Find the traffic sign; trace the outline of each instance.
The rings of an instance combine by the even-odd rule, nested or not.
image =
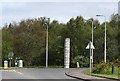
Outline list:
[[[9,52],[8,54],[8,58],[11,59],[13,58],[14,54],[13,52]]]
[[[95,49],[95,48],[92,42],[90,41],[87,46],[86,49]]]
[[[96,48],[94,47],[92,42],[90,41],[87,46],[86,49],[90,49],[90,72],[91,74],[91,69],[93,65],[92,64],[93,57],[92,52],[93,48],[94,49]]]

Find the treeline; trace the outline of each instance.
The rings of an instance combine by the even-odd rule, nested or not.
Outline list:
[[[92,25],[90,21],[85,21],[85,20],[82,16],[78,16],[75,18],[71,18],[66,24],[60,23],[56,20],[53,20],[51,23],[49,18],[43,17],[32,19],[22,20],[21,22],[17,23],[10,23],[9,25],[5,25],[2,29],[2,60],[8,60],[8,53],[12,51],[14,52],[14,59],[17,57],[21,57],[19,58],[23,59],[25,67],[26,66],[45,66],[45,58],[46,38],[46,26],[50,27],[49,28],[48,33],[49,31],[49,55],[48,60],[49,58],[49,63],[47,64],[52,65],[63,66],[64,64],[64,42],[65,38],[70,38],[71,40],[71,54],[70,52],[71,58],[71,67],[73,67],[75,66],[77,61],[79,61],[81,67],[86,66],[88,66],[89,62],[89,50],[87,50],[85,49],[89,41],[91,41],[91,25]],[[120,59],[120,54],[119,50],[120,44],[119,45],[120,39],[120,30],[118,26],[118,16],[116,13],[115,15],[113,14],[109,22],[105,22],[107,23],[107,61],[113,61],[117,59]],[[94,53],[94,63],[96,64],[104,60],[104,23],[100,24],[100,22],[91,18],[90,20],[94,21],[94,44],[95,48]]]

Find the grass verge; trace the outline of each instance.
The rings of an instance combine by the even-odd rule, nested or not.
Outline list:
[[[88,70],[86,70],[82,73],[89,75],[99,77],[109,78],[114,79],[119,79],[118,76],[118,74],[114,73],[116,74],[98,74],[90,73],[90,71]]]

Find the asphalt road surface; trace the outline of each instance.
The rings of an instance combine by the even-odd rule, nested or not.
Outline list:
[[[30,69],[26,68],[26,69],[22,69],[8,70],[3,70],[2,73],[2,78],[3,80],[1,81],[24,81],[22,80],[28,81],[26,80],[31,81],[49,81],[47,80],[51,81],[49,80],[54,81],[82,81],[80,80],[69,77],[65,75],[65,72],[67,72],[71,70],[75,70],[73,69],[66,69],[62,68],[54,69],[39,69],[29,68]]]

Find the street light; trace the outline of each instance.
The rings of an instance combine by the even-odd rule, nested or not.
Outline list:
[[[92,44],[93,42],[93,27],[94,23],[93,25],[93,20],[86,20],[85,18],[85,21],[90,21],[92,24]],[[92,68],[93,66],[93,48],[92,50]]]
[[[47,26],[46,37],[46,69],[48,66],[48,24],[46,23],[44,24]]]
[[[104,51],[104,60],[106,64],[106,17],[103,15],[95,15],[97,16],[104,17],[105,21],[105,38],[104,41],[105,39]]]

